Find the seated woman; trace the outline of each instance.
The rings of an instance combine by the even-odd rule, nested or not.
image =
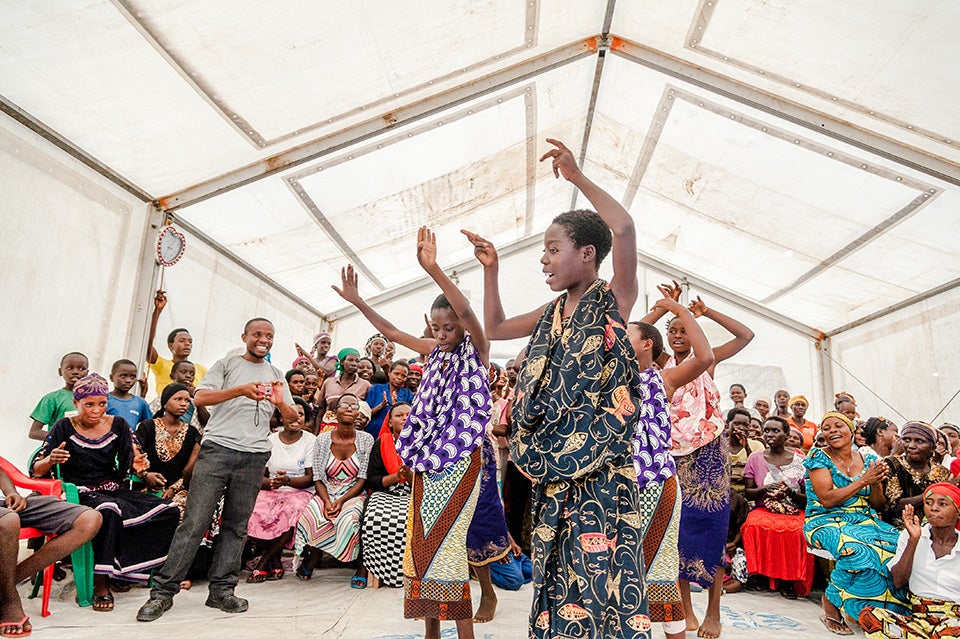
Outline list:
[[[863,424],[861,432],[865,445],[860,448],[863,453],[870,453],[882,459],[892,454],[893,447],[898,437],[898,431],[896,425],[882,417],[871,417]]]
[[[364,489],[370,453],[374,440],[368,433],[355,430],[355,421],[358,414],[359,399],[353,394],[343,394],[339,399],[336,410],[337,426],[335,430],[324,432],[317,436],[314,448],[313,464],[316,493],[301,515],[297,525],[295,550],[301,561],[296,573],[299,579],[310,579],[323,550],[342,563],[356,560],[359,552],[360,522],[364,503]]]
[[[315,423],[313,427],[314,434],[334,430],[337,426],[336,401],[344,394],[352,394],[357,400],[363,400],[370,386],[370,382],[358,376],[359,358],[358,350],[351,348],[343,348],[338,354],[337,374],[332,375],[323,381],[317,393]]]
[[[727,412],[726,434],[729,443],[728,456],[730,467],[730,484],[733,489],[742,495],[744,494],[744,471],[748,458],[755,452],[762,451],[764,447],[763,443],[750,438],[748,434],[750,419],[750,413],[744,408],[733,408]]]
[[[133,471],[143,479],[147,470],[147,454],[138,452],[132,431],[124,419],[106,415],[108,388],[106,380],[95,373],[78,380],[73,389],[78,416],[60,419],[50,431],[32,468],[34,476],[47,476],[57,465],[62,480],[78,485],[81,504],[94,508],[101,513],[102,526],[92,541],[94,553],[94,611],[112,611],[114,603],[109,578],[146,583],[151,569],[163,563],[179,519],[179,510],[175,504],[145,493],[126,489],[127,475]]]
[[[890,568],[894,583],[899,587],[909,586],[912,615],[904,615],[880,608],[864,608],[858,620],[868,639],[882,639],[890,637],[902,637],[910,639],[935,639],[960,636],[960,511],[960,489],[949,483],[937,483],[928,487],[923,496],[924,509],[928,523],[921,527],[920,521],[909,504],[903,510],[904,531],[900,533],[896,554]]]
[[[254,509],[248,523],[248,536],[264,548],[257,566],[247,579],[247,583],[258,583],[268,580],[281,580],[284,574],[280,554],[293,540],[296,525],[303,511],[315,493],[313,486],[313,455],[316,438],[312,433],[303,431],[307,406],[301,397],[293,396],[294,406],[297,416],[295,420],[283,420],[282,429],[268,436],[272,446],[271,456],[267,464]]]
[[[780,593],[791,600],[809,594],[814,574],[814,557],[806,551],[807,543],[803,532],[806,500],[804,489],[805,472],[802,459],[784,445],[791,428],[785,419],[771,415],[765,422],[763,436],[768,449],[751,453],[744,470],[745,497],[757,504],[749,514],[742,529],[743,543],[748,573],[768,576],[774,589],[774,581],[780,580]]]
[[[409,365],[404,361],[398,360],[390,365],[388,376],[388,382],[371,386],[367,393],[366,398],[368,404],[371,408],[371,418],[366,428],[366,432],[374,437],[378,437],[390,408],[397,403],[410,403],[413,398],[413,394],[405,385],[407,375],[409,371]]]
[[[174,382],[165,386],[161,395],[159,407],[153,419],[141,421],[137,426],[136,434],[140,447],[147,456],[150,470],[146,473],[145,480],[148,489],[155,492],[162,492],[161,497],[174,502],[179,508],[181,521],[187,497],[189,481],[200,449],[200,432],[182,419],[192,404],[188,385]]]
[[[821,620],[833,634],[853,634],[841,615],[856,620],[864,606],[877,606],[906,614],[906,593],[900,588],[895,587],[886,565],[894,555],[898,534],[895,528],[879,520],[877,509],[883,506],[882,481],[888,476],[889,467],[872,455],[863,456],[859,451],[851,451],[854,424],[842,413],[828,412],[820,425],[827,446],[822,449],[814,447],[803,463],[808,472],[805,489],[808,501],[804,531],[808,541],[815,549],[828,551],[837,560],[822,600],[824,615]]]
[[[924,422],[911,421],[902,426],[900,438],[904,452],[899,455],[886,457],[884,461],[890,468],[889,476],[883,483],[886,506],[882,513],[883,520],[902,530],[904,526],[901,514],[908,503],[919,517],[923,517],[923,496],[926,488],[935,483],[950,480],[950,473],[946,468],[934,462],[933,457],[938,432],[932,426]]]
[[[410,497],[410,482],[413,473],[402,462],[397,454],[396,440],[411,410],[410,403],[398,402],[391,406],[376,443],[371,450],[366,486],[371,492],[364,512],[361,531],[362,565],[385,585],[391,587],[401,587],[403,582],[402,560],[405,548],[406,520]],[[365,577],[362,570],[357,576]]]

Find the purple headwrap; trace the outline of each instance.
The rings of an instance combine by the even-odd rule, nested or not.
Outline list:
[[[96,373],[91,373],[76,382],[73,388],[74,401],[79,401],[87,397],[100,396],[106,397],[109,393],[108,381]]]

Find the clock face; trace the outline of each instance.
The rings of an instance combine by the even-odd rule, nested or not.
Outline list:
[[[182,256],[185,249],[185,237],[172,226],[167,225],[163,228],[158,239],[157,246],[157,257],[160,264],[164,266],[173,266]]]

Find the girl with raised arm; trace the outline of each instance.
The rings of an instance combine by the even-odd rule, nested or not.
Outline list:
[[[456,620],[459,638],[474,639],[467,555],[467,536],[480,491],[482,463],[480,450],[491,408],[487,370],[490,344],[467,300],[436,263],[436,236],[423,226],[418,230],[417,259],[444,293],[435,300],[431,309],[432,338],[417,338],[400,330],[370,307],[359,295],[356,273],[351,265],[342,271],[342,287],[333,289],[359,310],[386,338],[419,353],[430,353],[411,411],[398,437],[397,448],[400,459],[414,474],[407,520],[407,542],[403,563],[405,596],[404,618],[425,618],[427,639],[440,639],[440,620]]]
[[[677,475],[683,498],[679,540],[681,589],[687,621],[687,630],[696,630],[699,637],[713,638],[721,636],[720,597],[722,592],[724,557],[730,513],[728,449],[727,439],[723,436],[725,424],[719,405],[720,395],[712,376],[716,365],[740,352],[753,338],[753,332],[739,321],[708,308],[699,297],[689,307],[695,318],[707,317],[729,331],[735,337],[712,350],[714,362],[695,379],[677,389],[671,396],[672,452],[677,462]],[[696,352],[687,329],[676,316],[667,325],[667,336],[673,355],[664,366],[664,371],[680,365]],[[691,580],[711,589],[704,623],[700,624],[693,613],[690,591]],[[681,293],[680,286],[675,282],[658,287],[665,295],[677,300]],[[643,321],[653,324],[667,312],[655,306]]]
[[[641,474],[660,471],[652,460],[668,457],[662,434],[637,430],[637,413],[643,400],[636,360],[624,329],[637,295],[637,255],[633,220],[618,202],[582,174],[568,148],[557,140],[546,140],[555,147],[540,159],[552,159],[554,173],[575,185],[598,211],[571,211],[557,216],[544,235],[543,271],[550,289],[563,293],[551,303],[515,318],[505,318],[498,289],[498,258],[490,242],[465,230],[485,271],[484,324],[490,339],[510,339],[532,335],[518,379],[512,414],[511,456],[517,467],[532,479],[534,594],[529,637],[598,637],[648,638],[650,634],[641,543],[639,487],[631,449],[635,436]],[[609,285],[598,277],[599,264],[613,248],[614,275]]]

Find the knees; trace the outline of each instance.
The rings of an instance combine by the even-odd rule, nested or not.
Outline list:
[[[5,537],[8,535],[13,535],[15,540],[19,538],[20,524],[20,518],[16,512],[10,511],[0,517],[0,533]]]
[[[71,529],[75,531],[82,536],[83,540],[87,541],[96,536],[102,524],[102,516],[97,510],[90,510],[81,514],[74,522]]]

